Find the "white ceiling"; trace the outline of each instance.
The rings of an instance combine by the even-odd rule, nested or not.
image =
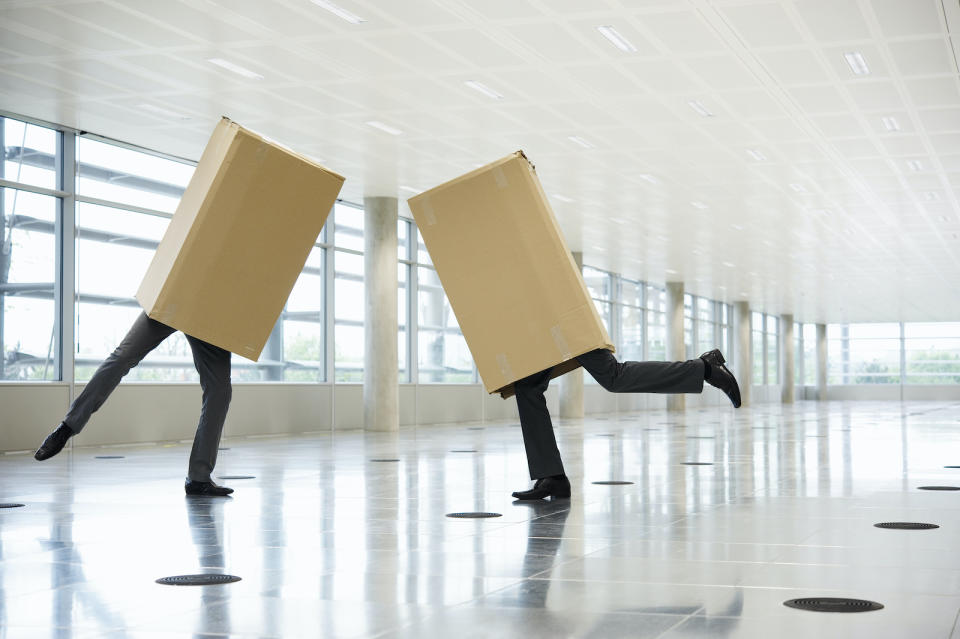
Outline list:
[[[434,185],[521,148],[533,160],[572,249],[583,251],[585,263],[654,282],[685,281],[687,291],[730,302],[747,298],[755,309],[818,322],[960,319],[960,88],[957,61],[960,13],[956,0],[337,0],[367,22],[353,25],[307,0],[0,0],[0,110],[47,120],[189,158],[197,158],[217,118],[223,114],[312,156],[348,177],[344,198],[392,194],[403,198]],[[617,50],[595,28],[611,24],[637,47],[636,53]],[[218,57],[258,73],[262,79],[248,79],[207,62]],[[854,75],[843,54],[861,51],[870,75]],[[504,96],[497,100],[467,87],[466,81],[480,81]],[[403,131],[397,136],[372,128],[372,120]],[[705,118],[687,104],[695,100],[714,115]],[[889,132],[881,118],[894,117],[901,130]]]

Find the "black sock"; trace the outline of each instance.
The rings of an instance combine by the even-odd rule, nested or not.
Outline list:
[[[708,381],[711,377],[712,373],[712,369],[709,363],[708,363],[704,360],[702,360],[704,364],[704,379]]]

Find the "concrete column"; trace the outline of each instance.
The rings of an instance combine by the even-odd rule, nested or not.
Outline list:
[[[584,414],[584,373],[582,368],[578,368],[560,377],[559,384],[559,417],[564,418],[582,418]],[[582,252],[573,252],[572,256],[579,270],[583,269]]]
[[[687,360],[684,336],[684,282],[666,282],[666,357],[668,361],[683,361]],[[685,411],[685,398],[683,394],[672,394],[667,396],[667,409],[671,411]]]
[[[794,320],[792,314],[782,314],[780,318],[781,329],[780,334],[782,359],[781,398],[782,403],[793,404],[795,397],[795,347]]]
[[[364,197],[365,223],[364,231],[365,337],[363,397],[365,429],[373,431],[395,431],[399,430],[398,341],[398,280],[397,269],[398,241],[397,233],[398,211],[398,199],[391,197]]]
[[[734,367],[732,371],[738,381],[741,393],[742,404],[745,406],[749,404],[752,384],[752,345],[751,322],[751,309],[748,301],[737,301],[734,305]]]
[[[816,324],[816,348],[817,356],[816,360],[817,370],[816,378],[817,382],[817,397],[818,401],[827,401],[827,355],[828,351],[827,344],[827,330],[825,324]]]

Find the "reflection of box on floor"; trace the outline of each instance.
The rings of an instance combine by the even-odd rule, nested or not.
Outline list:
[[[135,297],[151,318],[256,362],[312,249],[341,188],[344,178],[223,118],[214,131]]]
[[[552,378],[579,367],[574,357],[597,348],[614,349],[558,225],[532,166],[521,151],[411,198],[408,202],[488,393],[500,392],[504,398],[513,394],[512,383],[536,372],[553,367]]]

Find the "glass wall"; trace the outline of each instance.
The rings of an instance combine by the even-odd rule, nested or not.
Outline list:
[[[908,323],[903,325],[904,331],[904,339],[903,343],[905,367],[905,384],[953,384],[960,383],[960,323]]]
[[[828,324],[828,384],[903,384],[914,385],[937,384],[954,384],[960,382],[960,323],[934,323]]]
[[[775,316],[752,311],[751,322],[752,360],[753,364],[752,383],[756,385],[774,385],[779,383],[780,348],[779,343],[779,318]]]
[[[645,304],[647,324],[647,351],[645,359],[656,361],[666,361],[666,289],[652,284],[647,284],[645,288],[646,295]]]

